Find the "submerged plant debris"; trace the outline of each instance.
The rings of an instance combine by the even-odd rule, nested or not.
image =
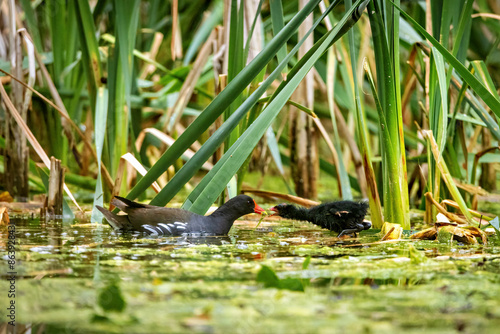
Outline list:
[[[32,327],[32,332],[42,329],[46,332],[99,333],[337,333],[353,332],[393,333],[493,332],[500,326],[500,244],[491,236],[488,243],[467,245],[456,241],[440,243],[436,240],[410,240],[404,233],[402,239],[379,242],[381,235],[369,230],[356,239],[337,239],[334,233],[306,223],[287,221],[265,221],[255,230],[256,221],[237,221],[227,237],[186,238],[178,237],[153,239],[130,235],[115,235],[109,227],[98,225],[66,225],[11,218],[16,223],[17,243],[17,324]],[[6,227],[0,227],[0,248],[5,254],[7,238]],[[8,291],[7,282],[4,278],[0,284],[1,291]],[[0,298],[3,306],[7,297],[3,294]]]

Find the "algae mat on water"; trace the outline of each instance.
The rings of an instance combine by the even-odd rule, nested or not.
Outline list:
[[[370,232],[360,238],[340,241],[331,233],[308,224],[288,222],[263,223],[258,230],[252,231],[257,222],[238,221],[228,237],[195,239],[179,238],[148,239],[115,236],[108,228],[82,225],[65,226],[17,220],[17,240],[16,323],[20,326],[32,326],[32,332],[55,333],[343,333],[454,333],[458,331],[480,333],[496,332],[500,324],[500,246],[445,244],[427,241],[407,241],[360,246],[354,244],[375,242],[379,238]],[[255,279],[262,265],[272,268],[280,279],[294,278],[306,283],[305,292],[266,288]],[[6,321],[7,294],[1,293],[2,321]],[[6,231],[0,230],[0,245],[3,254],[6,249]],[[8,281],[2,280],[0,290],[8,291]],[[308,256],[310,260],[306,270],[302,267]]]

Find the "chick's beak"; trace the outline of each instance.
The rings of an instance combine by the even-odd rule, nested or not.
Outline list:
[[[275,212],[270,216],[273,216],[278,215],[279,212],[277,208],[276,210],[276,207],[273,207],[268,210]]]
[[[266,211],[263,209],[254,201],[255,205],[254,210],[255,213],[262,214]]]

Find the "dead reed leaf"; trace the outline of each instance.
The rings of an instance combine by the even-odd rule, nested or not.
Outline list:
[[[427,229],[426,229],[416,233],[410,236],[410,239],[415,239],[432,240],[436,239],[437,234],[438,230],[434,227],[432,227]]]
[[[20,115],[13,104],[4,88],[3,84],[0,83],[0,93],[7,108],[12,116],[16,121],[18,125],[22,130],[25,134],[28,140],[32,146],[44,163],[46,167],[50,169],[50,160],[40,144]],[[70,198],[79,210],[82,211],[82,210],[76,201],[68,187],[64,184],[65,191]]]
[[[171,56],[174,61],[179,58],[183,57],[182,43],[180,27],[179,21],[178,6],[178,0],[172,0],[172,28],[171,51]]]
[[[483,231],[476,227],[469,226],[465,227],[458,227],[449,225],[445,225],[438,228],[432,227],[416,233],[409,238],[411,239],[433,240],[437,239],[441,242],[450,242],[454,240],[468,244],[478,244],[476,237],[480,237],[483,243],[483,244],[487,244],[487,236]]]
[[[68,114],[65,108],[61,109],[51,101],[43,95],[33,88],[29,86],[16,77],[9,73],[1,69],[0,68],[0,72],[3,73],[13,80],[19,83],[28,90],[32,91],[34,93],[49,105],[55,109],[60,114],[63,124],[69,124],[74,131],[79,135],[84,145],[91,153],[94,159],[97,160],[97,155],[90,142],[82,131],[71,119]],[[104,176],[104,180],[109,188],[112,189],[112,179],[109,173],[104,164],[101,163],[101,170]],[[4,84],[3,80],[1,84]],[[67,132],[65,129],[65,135]],[[71,140],[72,137],[68,139]]]
[[[449,212],[439,203],[434,199],[432,193],[428,191],[425,195],[426,199],[432,203],[443,215],[447,217],[449,221],[453,221],[462,224],[470,224],[467,220],[462,218],[455,214]]]
[[[487,244],[487,235],[484,231],[477,227],[473,226],[467,226],[462,228],[465,229],[469,231],[474,237],[478,237],[482,239],[483,244]]]
[[[318,202],[292,195],[279,193],[275,192],[258,190],[251,189],[245,188],[247,189],[242,189],[242,193],[251,193],[261,197],[268,198],[277,198],[281,199],[300,205],[309,208],[320,204],[322,203]]]
[[[199,52],[196,58],[192,68],[183,84],[176,101],[173,107],[168,110],[166,118],[167,119],[165,131],[170,134],[175,129],[175,125],[180,121],[183,112],[191,98],[198,80],[202,73],[205,65],[211,53],[212,44],[216,36],[215,30],[213,30]],[[172,43],[174,43],[175,38],[172,38]]]
[[[175,141],[172,137],[155,128],[147,128],[142,130],[137,139],[135,144],[138,151],[140,150],[146,134],[150,134],[154,136],[160,140],[164,143],[169,147],[172,146]],[[186,159],[190,159],[194,156],[195,152],[191,149],[187,149],[183,154]],[[202,169],[209,171],[213,168],[213,164],[207,161],[202,165]]]
[[[457,240],[458,242],[462,242],[468,244],[478,244],[477,240],[471,232],[462,228],[457,227],[453,226],[444,226],[439,229],[437,238],[440,242],[447,239],[451,235],[451,240]]]
[[[121,156],[113,190],[113,196],[118,195],[120,190],[124,171],[126,162],[135,169],[135,171],[139,173],[144,176],[148,172],[137,159],[130,153],[127,153]],[[156,193],[159,193],[161,189],[157,182],[153,182],[151,186]]]
[[[14,200],[8,191],[3,191],[5,192],[0,193],[0,202],[7,202],[12,203]]]
[[[5,207],[1,207],[0,210],[0,225],[8,225],[10,221],[7,208]]]
[[[475,218],[479,218],[479,220],[487,222],[494,219],[495,218],[493,215],[480,212],[476,210],[468,209],[468,210],[472,215]],[[459,210],[460,209],[457,203],[451,200],[446,199],[440,202],[441,205],[447,205]]]

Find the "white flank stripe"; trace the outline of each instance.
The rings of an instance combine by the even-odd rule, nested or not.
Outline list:
[[[153,226],[149,225],[143,225],[143,228],[151,232],[156,235],[160,234],[158,232]]]
[[[158,224],[158,225],[166,229],[167,231],[168,229],[168,233],[172,234],[172,229],[171,231],[170,227],[165,224],[161,223]]]

